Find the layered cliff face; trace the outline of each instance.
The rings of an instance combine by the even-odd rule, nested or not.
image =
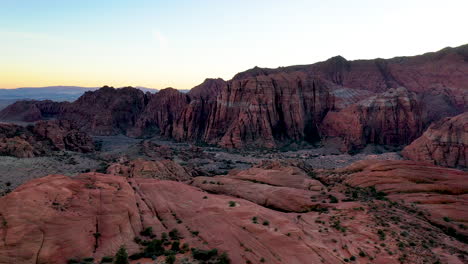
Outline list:
[[[321,125],[322,135],[327,139],[336,137],[341,139],[341,143],[340,150],[347,151],[361,148],[368,144],[391,145],[396,146],[408,144],[422,133],[424,116],[423,107],[414,93],[408,91],[404,88],[390,89],[385,92],[361,101],[337,112],[329,112]]]
[[[425,162],[442,166],[468,168],[468,112],[438,121],[434,123],[418,138],[409,145],[403,149],[402,154],[407,158],[417,161]]]
[[[120,246],[124,246],[135,263],[155,263],[149,257],[156,256],[159,263],[169,255],[174,255],[177,263],[187,260],[192,262],[227,263],[214,260],[225,251],[233,264],[248,263],[286,263],[290,264],[317,263],[333,264],[351,262],[392,263],[464,263],[466,259],[466,221],[468,221],[466,197],[466,173],[412,162],[359,162],[345,169],[316,172],[314,179],[298,168],[287,166],[274,166],[235,172],[225,176],[195,178],[191,186],[185,183],[136,177],[132,178],[95,173],[82,174],[74,178],[58,175],[52,175],[30,181],[0,199],[0,237],[0,263],[36,263],[61,264],[73,260],[78,263],[92,257],[96,263],[107,256],[114,256]],[[199,250],[215,249],[214,256],[199,254]]]
[[[11,121],[15,121],[32,122],[45,119],[57,117],[69,103],[65,102],[54,102],[49,100],[39,101],[31,100],[33,101],[18,101],[8,106],[0,112],[0,120]]]
[[[171,137],[174,124],[180,117],[182,113],[189,103],[189,98],[186,94],[182,93],[175,89],[171,88],[166,88],[155,94],[148,94],[148,102],[144,106],[144,110],[136,118],[136,122],[133,128],[128,129],[128,135],[137,137],[141,136],[158,134]]]
[[[176,140],[205,141],[205,134],[216,110],[217,99],[219,94],[227,88],[227,83],[221,79],[206,79],[203,83],[191,89],[188,95],[190,102],[181,114],[180,118],[174,123],[174,128],[172,135]]]
[[[68,121],[48,120],[50,121],[39,121],[33,126],[24,127],[12,124],[0,124],[0,155],[13,156],[21,158],[30,158],[36,156],[51,154],[52,151],[61,150],[65,150],[85,153],[94,151],[95,147],[92,139],[87,133],[80,131]]]
[[[143,111],[146,104],[146,98],[144,93],[138,89],[129,87],[117,89],[106,86],[96,91],[91,91],[87,92],[74,102],[65,107],[58,117],[61,119],[71,120],[83,130],[95,135],[112,135],[124,133],[135,125],[138,117]]]
[[[218,143],[222,146],[239,148],[248,146],[275,147],[284,142],[299,141],[304,140],[311,141],[317,139],[317,125],[325,115],[328,110],[332,108],[333,102],[329,86],[319,79],[311,78],[300,72],[288,74],[283,73],[240,80],[232,80],[226,89],[221,92],[217,99],[216,109],[208,125],[204,140],[211,143]]]
[[[94,92],[88,92],[73,103],[63,104],[58,107],[39,107],[37,103],[19,103],[0,112],[0,117],[16,116],[23,120],[36,120],[55,115],[62,119],[72,120],[84,130],[96,135],[113,135],[121,133],[134,137],[160,135],[182,141],[197,141],[231,148],[254,147],[274,148],[296,141],[314,141],[325,136],[345,138],[344,150],[363,147],[367,143],[399,145],[408,143],[422,133],[422,128],[431,122],[447,116],[452,116],[468,110],[468,45],[455,48],[447,48],[437,52],[410,57],[399,57],[391,59],[382,59],[349,61],[339,56],[317,64],[286,67],[274,69],[255,68],[238,74],[231,80],[209,79],[185,94],[169,88],[154,94],[146,94],[134,88],[115,89],[106,87]],[[376,95],[392,91],[399,87],[404,87],[417,96]],[[367,98],[368,102],[361,106],[358,102]],[[323,119],[328,112],[327,122],[322,124]],[[339,124],[344,120],[350,120],[349,124]],[[325,127],[320,134],[318,129]],[[409,121],[404,124],[405,117]]]
[[[421,94],[435,90],[445,90],[450,96],[454,105],[461,111],[468,106],[468,44],[454,48],[446,48],[436,52],[432,52],[416,56],[404,57],[397,57],[389,59],[357,60],[349,61],[340,56],[334,57],[326,61],[308,65],[302,65],[286,67],[281,67],[276,69],[256,68],[237,74],[233,79],[239,79],[271,74],[280,72],[287,73],[299,71],[325,79],[335,84],[349,88],[369,90],[375,92],[383,92],[390,88],[405,87],[410,90]]]

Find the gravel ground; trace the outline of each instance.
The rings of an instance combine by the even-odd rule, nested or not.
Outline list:
[[[313,148],[289,151],[278,151],[268,150],[248,151],[228,150],[215,147],[203,147],[195,148],[187,143],[179,143],[155,138],[150,141],[159,145],[169,146],[173,153],[172,159],[182,165],[195,168],[205,175],[215,175],[226,174],[232,169],[246,169],[264,160],[291,159],[301,160],[316,168],[330,169],[348,166],[355,161],[368,159],[383,160],[399,160],[403,158],[396,152],[385,152],[378,154],[373,154],[373,150],[354,155],[333,153],[324,148]],[[31,179],[53,174],[62,174],[71,176],[88,171],[104,171],[108,165],[124,157],[124,161],[139,158],[153,159],[144,154],[141,146],[142,140],[119,135],[117,136],[95,137],[94,139],[101,147],[96,153],[84,154],[69,152],[58,152],[55,156],[28,158],[20,158],[0,156],[0,193],[10,190]]]

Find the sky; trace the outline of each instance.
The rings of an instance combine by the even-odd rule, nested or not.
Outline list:
[[[273,68],[301,64],[309,64],[339,55],[349,60],[357,59],[388,58],[396,56],[415,55],[438,50],[448,46],[454,47],[468,43],[467,0],[385,0],[235,0],[161,1],[153,0],[0,0],[0,88],[70,85],[94,87],[108,85],[119,87],[131,85],[161,89],[167,87],[189,89],[208,78],[230,79],[237,73],[256,66]]]

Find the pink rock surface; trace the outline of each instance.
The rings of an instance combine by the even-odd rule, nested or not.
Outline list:
[[[356,263],[400,263],[402,259],[409,263],[433,263],[439,260],[443,263],[464,263],[463,251],[467,246],[452,237],[448,226],[452,226],[459,235],[466,231],[454,226],[466,222],[466,196],[464,191],[467,174],[460,171],[408,162],[383,162],[370,161],[358,163],[344,169],[319,172],[318,179],[312,179],[301,170],[274,164],[265,169],[255,168],[224,176],[195,178],[193,184],[204,189],[177,182],[135,177],[131,178],[95,173],[82,174],[74,179],[59,175],[53,175],[30,181],[0,199],[0,217],[2,221],[0,228],[0,263],[64,263],[71,258],[93,257],[98,260],[103,256],[113,255],[121,245],[125,245],[130,255],[140,250],[134,239],[145,227],[151,227],[158,238],[164,232],[177,228],[183,237],[180,243],[189,243],[191,247],[208,249],[215,248],[228,253],[232,263],[261,263],[261,258],[268,263],[341,263],[355,255]],[[358,190],[372,185],[379,191],[385,191],[393,203],[357,196],[355,200],[346,200],[348,190]],[[282,211],[295,211],[295,205],[312,205],[311,211],[300,213]],[[205,188],[204,179],[220,183]],[[434,190],[451,190],[448,194],[434,192]],[[443,221],[442,215],[450,217],[450,222]],[[190,254],[177,257],[178,263]],[[337,201],[333,203],[329,195],[337,196]],[[423,180],[432,182],[420,187]],[[387,234],[382,240],[379,230]],[[411,201],[421,201],[412,207]],[[323,207],[313,207],[319,201]],[[264,207],[271,202],[276,206]],[[415,210],[423,211],[422,216]]]
[[[137,159],[129,162],[123,163],[118,163],[112,164],[108,167],[107,172],[108,174],[119,175],[124,177],[135,178],[150,178],[163,180],[184,181],[190,180],[192,176],[191,172],[187,169],[178,164],[171,160],[166,160],[150,161],[141,159]]]
[[[422,136],[418,138],[414,141],[402,151],[402,155],[409,159],[443,166],[464,168],[468,167],[468,112],[466,112],[457,116],[441,120],[434,123],[424,132]]]

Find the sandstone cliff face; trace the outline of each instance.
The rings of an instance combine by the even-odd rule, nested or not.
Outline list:
[[[319,79],[311,78],[302,73],[293,73],[291,74],[280,74],[230,81],[228,87],[218,95],[215,112],[210,120],[204,137],[205,141],[215,144],[219,142],[220,146],[237,148],[258,146],[270,148],[278,146],[278,143],[304,140],[313,141],[317,136],[317,125],[332,106],[333,102],[328,85]]]
[[[425,162],[442,166],[468,168],[468,112],[438,121],[434,123],[418,138],[409,145],[403,149],[402,153],[406,158],[417,161]]]
[[[299,71],[322,78],[344,87],[358,89],[362,89],[377,92],[383,92],[390,88],[405,87],[411,91],[423,93],[433,90],[445,90],[449,95],[459,111],[463,111],[468,105],[468,63],[468,44],[454,48],[446,48],[436,52],[432,52],[421,55],[408,57],[397,57],[390,59],[359,60],[349,61],[340,56],[334,57],[326,61],[313,64],[277,68],[277,69],[256,68],[237,74],[233,79],[239,79],[282,72],[287,73]]]
[[[233,264],[247,263],[344,263],[350,261],[380,263],[433,263],[437,261],[444,263],[464,263],[465,246],[466,230],[461,227],[468,220],[466,204],[466,173],[459,171],[410,162],[371,162],[360,162],[345,169],[317,172],[317,179],[312,179],[298,168],[275,166],[236,172],[226,176],[195,178],[194,183],[199,188],[182,183],[136,177],[132,178],[94,173],[83,174],[73,178],[57,175],[53,175],[30,181],[0,199],[0,237],[0,263],[65,263],[70,259],[81,259],[93,257],[97,263],[104,256],[113,256],[122,244],[126,247],[130,255],[142,251],[135,238],[149,239],[139,232],[151,227],[156,239],[162,239],[162,233],[178,229],[180,244],[187,243],[190,248],[217,249],[221,252],[227,252]],[[184,258],[191,258],[192,254],[175,252],[177,263]],[[164,260],[165,256],[159,256],[158,261]],[[134,260],[143,263],[147,260]]]
[[[321,126],[321,130],[324,137],[329,138],[337,137],[342,140],[340,149],[344,151],[361,148],[370,143],[384,145],[393,145],[395,146],[408,144],[422,133],[423,127],[423,107],[414,93],[408,91],[404,88],[390,89],[388,91],[369,98],[352,105],[338,112],[328,112]]]
[[[143,111],[138,116],[134,128],[129,129],[128,135],[133,136],[139,136],[159,134],[161,135],[170,137],[172,135],[173,125],[180,117],[182,112],[189,103],[189,99],[187,95],[182,93],[175,89],[171,88],[166,88],[155,94],[148,94],[148,102],[145,106]]]
[[[24,127],[12,124],[4,124],[0,123],[0,155],[13,156],[21,158],[28,158],[43,155],[47,155],[56,150],[65,150],[85,153],[94,151],[95,147],[92,138],[84,132],[81,132],[68,121],[49,120],[51,121],[40,121],[33,126]]]
[[[59,118],[75,121],[84,131],[97,135],[112,135],[121,133],[135,137],[160,135],[182,141],[197,141],[231,148],[252,147],[274,148],[296,141],[315,141],[322,136],[318,131],[324,117],[330,111],[326,126],[330,135],[347,138],[343,149],[359,148],[368,143],[385,144],[406,144],[421,134],[420,118],[423,127],[443,117],[455,115],[468,110],[468,45],[455,48],[447,48],[436,52],[410,57],[400,57],[385,59],[349,61],[339,56],[317,64],[286,67],[274,69],[255,68],[238,74],[231,80],[208,79],[185,95],[173,89],[165,89],[155,94],[147,94],[132,88],[115,89],[106,87],[94,92],[88,92],[73,103],[59,106]],[[22,103],[0,112],[0,117],[18,116],[23,120],[36,120],[44,118],[46,112],[57,114],[55,110],[43,110],[35,103]],[[414,96],[408,97],[410,110],[402,100],[395,105],[393,97],[380,96],[375,106],[357,106],[357,102],[376,95],[399,87],[405,87],[419,98],[418,106],[414,104]],[[346,124],[330,125],[331,120],[348,120],[357,127]],[[398,106],[396,110],[388,111],[384,110],[386,104]],[[376,110],[380,114],[368,113],[363,109]],[[409,118],[409,125],[402,124],[403,118]],[[383,133],[382,139],[377,139],[378,133]],[[386,97],[390,102],[384,103]]]
[[[206,79],[203,83],[191,89],[188,95],[190,99],[190,103],[186,107],[181,114],[180,118],[174,123],[174,128],[172,135],[175,139],[181,141],[185,140],[196,141],[205,141],[205,131],[207,131],[210,120],[212,120],[216,109],[217,98],[220,92],[226,90],[227,84],[223,79]]]
[[[13,121],[33,122],[35,121],[56,117],[63,109],[63,108],[70,103],[64,102],[54,102],[49,100],[39,101],[31,100],[33,101],[18,101],[7,107],[0,112],[0,120]]]
[[[126,132],[130,128],[134,126],[138,117],[143,111],[145,104],[145,94],[138,89],[129,87],[117,89],[106,86],[96,91],[89,91],[74,102],[67,106],[60,114],[59,118],[73,121],[76,124],[84,131],[96,135],[114,135]]]

